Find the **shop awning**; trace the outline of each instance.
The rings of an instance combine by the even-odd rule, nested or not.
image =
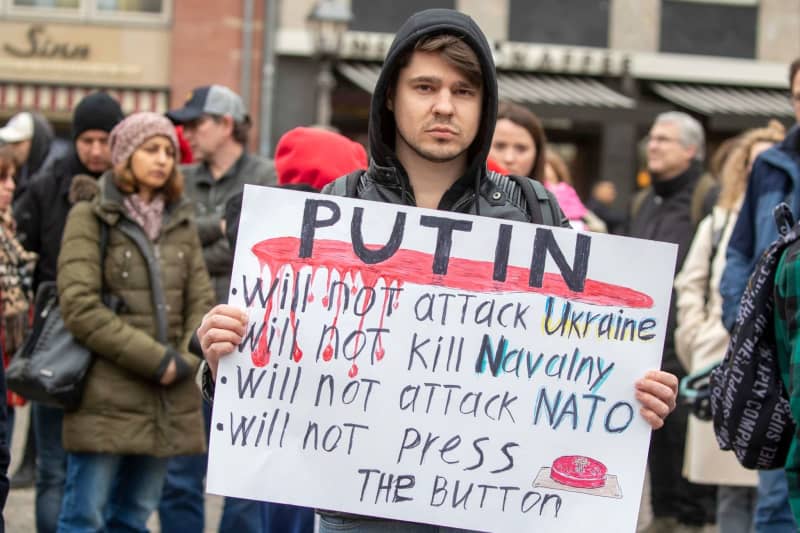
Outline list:
[[[500,97],[520,103],[603,108],[618,108],[631,109],[636,106],[636,101],[613,90],[595,79],[579,76],[557,75],[545,75],[526,73],[497,72]],[[371,63],[341,62],[337,64],[338,72],[357,86],[371,94],[373,91],[381,68],[381,64]]]
[[[98,88],[86,87],[53,85],[18,83],[0,83],[0,111],[34,110],[44,114],[51,113],[70,113],[82,98]],[[134,112],[147,111],[162,113],[167,112],[169,103],[168,91],[163,89],[102,88],[119,101],[125,114]]]
[[[682,83],[659,83],[650,83],[651,89],[659,96],[681,107],[707,116],[732,115],[760,116],[777,118],[794,116],[790,102],[788,92],[774,89],[713,86]]]

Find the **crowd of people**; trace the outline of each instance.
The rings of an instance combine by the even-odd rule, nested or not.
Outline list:
[[[542,224],[546,207],[559,215],[553,224],[585,231],[608,232],[678,245],[678,261],[661,368],[650,371],[635,384],[643,418],[654,428],[648,461],[650,522],[642,524],[648,533],[706,531],[715,524],[720,533],[797,531],[800,506],[797,477],[781,470],[754,472],[741,468],[732,453],[718,450],[710,423],[699,420],[677,398],[678,380],[722,361],[742,292],[759,256],[779,234],[771,220],[773,207],[784,200],[800,215],[800,130],[773,121],[723,143],[707,168],[703,124],[685,112],[673,111],[656,116],[646,140],[646,169],[650,183],[634,195],[626,211],[615,209],[617,192],[611,180],[597,180],[587,201],[580,199],[563,155],[549,145],[541,122],[528,108],[499,100],[491,47],[469,16],[439,8],[416,13],[397,33],[378,78],[371,106],[368,149],[332,131],[313,127],[296,127],[278,140],[273,161],[249,152],[251,121],[240,96],[224,85],[196,87],[184,105],[163,115],[141,112],[125,116],[118,102],[102,90],[87,95],[73,110],[70,141],[57,140],[45,118],[31,110],[19,110],[0,131],[0,338],[5,365],[29,332],[35,293],[44,284],[56,282],[63,319],[75,338],[95,354],[79,409],[69,412],[33,401],[26,450],[11,487],[35,480],[35,519],[37,532],[146,531],[146,522],[156,510],[162,533],[205,530],[204,493],[209,427],[217,364],[242,340],[247,319],[241,309],[226,305],[244,184],[275,186]],[[315,528],[314,510],[226,497],[219,532],[312,532]],[[453,531],[446,528],[318,511],[320,532]],[[26,400],[6,391],[0,378],[6,409],[0,409],[0,473],[6,473],[16,408]],[[512,175],[531,179],[546,200],[530,206]],[[800,123],[800,59],[788,72],[795,112]],[[8,476],[0,475],[0,509],[9,492]]]

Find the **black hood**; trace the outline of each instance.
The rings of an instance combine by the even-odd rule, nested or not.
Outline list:
[[[28,173],[31,177],[39,170],[47,157],[54,137],[54,133],[52,127],[46,119],[37,113],[32,113],[34,128],[34,133],[32,138],[31,147],[28,159],[26,163]]]
[[[398,59],[414,46],[421,37],[440,34],[451,34],[460,36],[475,52],[479,60],[483,77],[483,96],[481,122],[475,139],[468,152],[467,172],[461,180],[474,180],[476,188],[483,176],[496,120],[498,100],[495,68],[491,49],[482,31],[470,17],[459,12],[446,9],[429,9],[412,15],[399,30],[387,54],[372,97],[369,126],[369,148],[371,164],[381,167],[399,167],[395,154],[394,145],[396,128],[393,114],[386,106],[387,91],[398,67]]]

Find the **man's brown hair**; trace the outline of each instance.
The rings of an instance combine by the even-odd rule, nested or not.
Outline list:
[[[482,69],[477,54],[461,37],[451,34],[428,35],[419,39],[415,45],[398,58],[392,77],[388,86],[390,93],[395,90],[400,71],[408,65],[414,52],[419,51],[427,53],[439,53],[446,62],[458,70],[467,80],[471,84],[478,88],[483,87]]]
[[[246,147],[249,140],[249,134],[251,127],[251,123],[249,118],[239,122],[235,121],[231,116],[232,123],[233,123],[231,136],[235,142]],[[219,123],[223,120],[224,116],[213,114],[207,114],[214,122]]]

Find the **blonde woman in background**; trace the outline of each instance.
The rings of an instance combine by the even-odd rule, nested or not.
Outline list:
[[[767,127],[749,130],[741,134],[722,167],[720,197],[711,213],[701,221],[681,271],[676,279],[675,286],[677,297],[677,327],[675,333],[675,344],[678,357],[688,373],[697,372],[723,359],[729,340],[729,335],[721,320],[722,311],[719,284],[726,263],[725,251],[742,203],[752,165],[760,153],[783,139],[785,132],[783,126],[772,120]],[[741,467],[732,453],[719,450],[711,423],[689,416],[683,474],[690,482],[718,485],[717,520],[720,533],[748,533],[752,531],[756,495],[757,473]]]

